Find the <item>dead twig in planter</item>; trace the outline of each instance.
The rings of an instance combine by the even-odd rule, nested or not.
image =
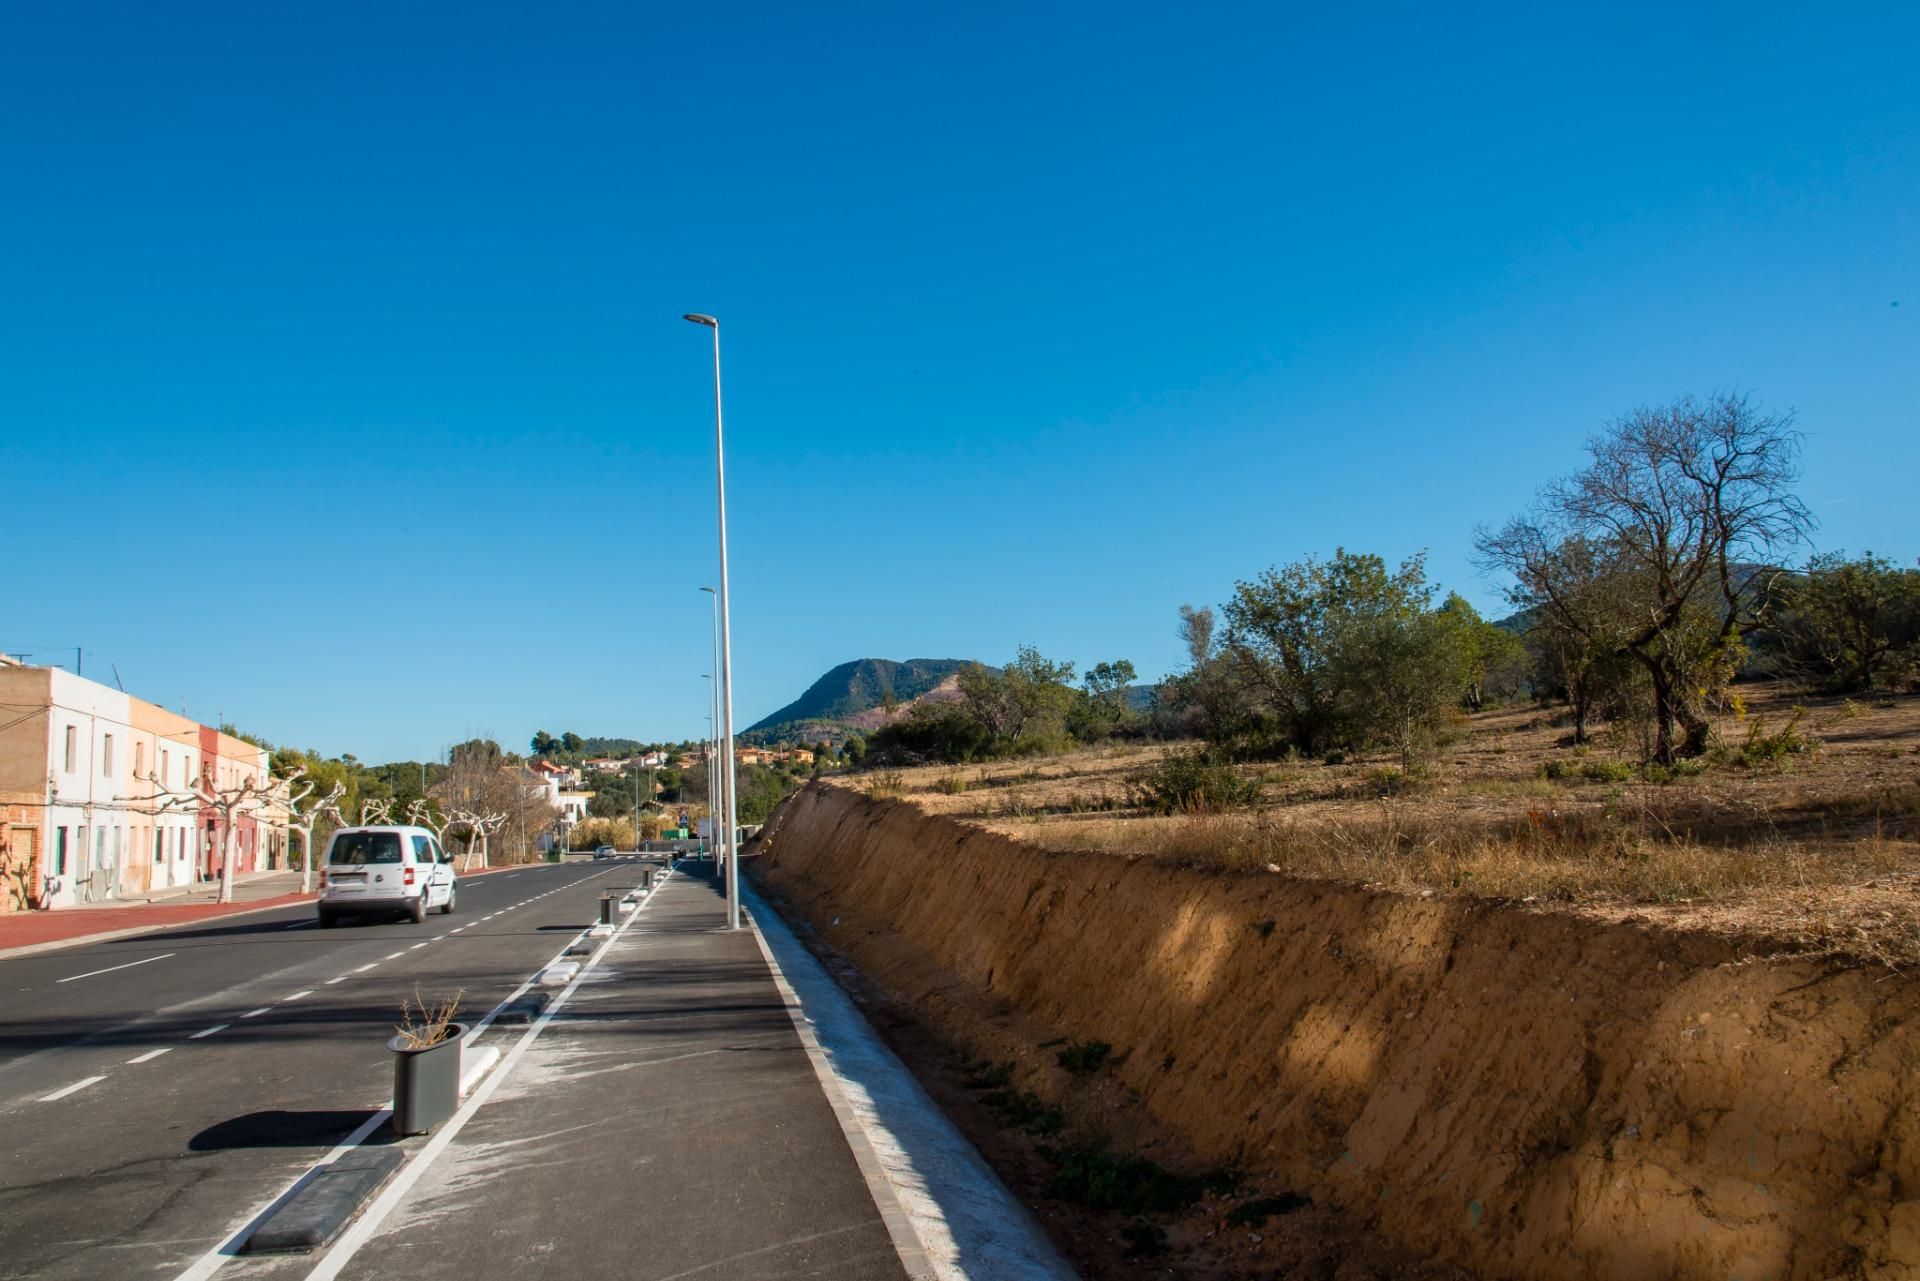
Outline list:
[[[431,1048],[449,1039],[454,1016],[465,991],[461,989],[430,1004],[416,984],[413,1000],[403,1000],[402,1021],[395,1029],[405,1049],[416,1050]]]

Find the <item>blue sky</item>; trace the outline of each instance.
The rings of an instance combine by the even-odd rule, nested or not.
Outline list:
[[[1470,567],[1472,528],[1514,512],[1610,416],[1683,393],[1739,388],[1800,414],[1819,547],[1920,555],[1911,505],[1920,399],[1920,102],[1910,90],[1920,19],[1910,7],[1675,6],[1487,9],[1132,5],[14,6],[0,48],[0,530],[6,552],[0,647],[86,646],[89,675],[116,667],[132,692],[324,752],[411,758],[480,732],[522,748],[533,729],[674,738],[702,734],[714,555],[708,348],[684,310],[724,320],[739,723],[775,710],[830,665],[860,656],[1007,658],[1021,642],[1084,664],[1124,656],[1152,676],[1177,665],[1176,607],[1222,601],[1238,577],[1340,545],[1400,557],[1427,548],[1435,577],[1491,609],[1498,593]]]

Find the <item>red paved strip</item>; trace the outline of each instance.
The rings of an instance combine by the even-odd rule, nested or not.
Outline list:
[[[294,904],[316,896],[295,893],[267,899],[223,904],[138,905],[121,908],[94,908],[11,913],[0,917],[0,951],[142,928],[152,928]]]

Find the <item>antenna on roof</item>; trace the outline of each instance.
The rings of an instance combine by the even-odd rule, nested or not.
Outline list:
[[[117,664],[109,663],[113,673],[116,685],[124,694],[125,688],[117,669]]]

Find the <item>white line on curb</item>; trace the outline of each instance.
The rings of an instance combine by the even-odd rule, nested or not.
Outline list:
[[[176,955],[175,953],[167,953],[124,964],[93,971],[56,980],[57,983],[67,983],[81,979],[150,963]]]
[[[46,1103],[59,1100],[102,1080],[107,1078],[103,1075],[96,1075],[82,1079],[40,1099],[39,1102]]]

